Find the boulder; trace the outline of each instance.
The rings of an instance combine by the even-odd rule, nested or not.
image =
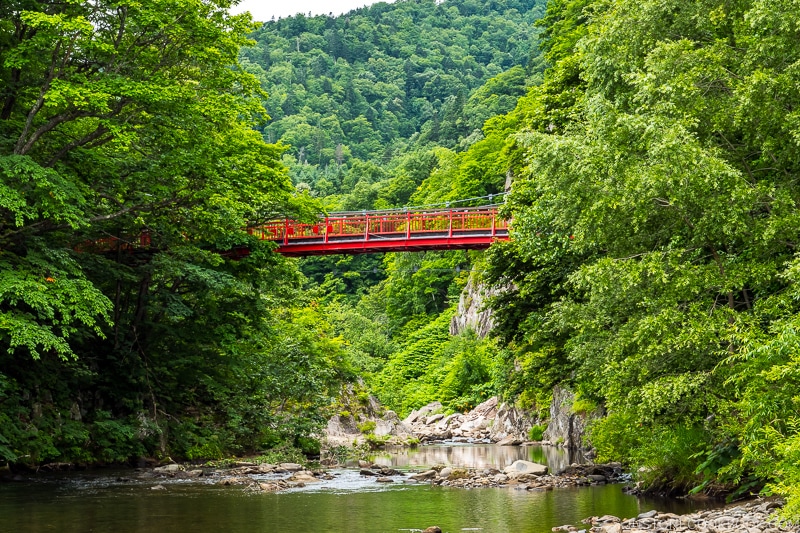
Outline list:
[[[410,475],[409,477],[417,481],[421,481],[428,480],[434,478],[437,474],[435,470],[430,470],[418,473]]]
[[[446,416],[442,413],[438,413],[427,417],[425,420],[425,424],[427,425],[431,425],[441,420]]]
[[[520,437],[513,435],[509,435],[496,443],[500,446],[515,446],[519,445],[524,441]]]
[[[467,420],[460,426],[459,431],[462,435],[466,436],[472,433],[478,432],[484,429],[488,426],[488,420],[482,416],[475,417],[477,418]]]
[[[440,420],[437,425],[437,430],[441,431],[445,431],[452,428],[460,426],[463,421],[463,415],[456,413],[447,416]]]
[[[154,472],[160,474],[165,474],[178,472],[183,470],[183,467],[181,465],[172,463],[174,464],[170,464],[163,466],[154,468]]]
[[[442,410],[443,406],[440,401],[436,401],[428,404],[417,410],[412,411],[403,421],[406,424],[411,424],[419,421],[425,417],[432,414]]]
[[[497,442],[509,437],[513,437],[522,441],[527,439],[529,429],[538,421],[537,416],[534,412],[521,409],[505,403],[498,406],[494,421],[490,428],[490,437],[493,441]]]
[[[523,460],[517,460],[505,468],[503,472],[510,478],[513,479],[526,474],[537,476],[541,476],[547,474],[547,466]]]
[[[382,417],[374,420],[376,424],[373,433],[377,436],[382,436],[389,435],[401,441],[405,441],[415,437],[411,427],[400,420],[398,415],[393,410],[387,410]]]
[[[303,470],[302,465],[295,463],[282,463],[278,465],[278,469],[289,472],[295,472]]]
[[[288,480],[293,482],[300,483],[310,483],[319,482],[320,480],[315,477],[311,472],[307,471],[300,471],[292,475]]]

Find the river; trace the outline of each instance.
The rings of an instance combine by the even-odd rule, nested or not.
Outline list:
[[[641,499],[622,493],[620,484],[536,492],[506,488],[464,489],[397,483],[385,485],[359,475],[357,469],[335,469],[335,480],[279,493],[255,494],[246,492],[241,486],[228,486],[184,480],[136,480],[129,472],[109,472],[99,471],[35,477],[29,481],[0,484],[0,532],[37,533],[43,532],[84,533],[89,532],[132,533],[224,532],[229,533],[395,533],[439,525],[444,532],[477,531],[488,533],[543,533],[558,525],[577,524],[585,517],[606,514],[630,517],[651,509],[686,512],[693,509],[688,503]],[[417,451],[401,449],[377,457],[376,462],[402,468],[444,463],[469,467],[477,461],[507,461],[513,454],[545,461],[565,461],[563,449],[502,448],[488,445],[420,447]],[[162,484],[167,490],[152,490],[157,483]]]

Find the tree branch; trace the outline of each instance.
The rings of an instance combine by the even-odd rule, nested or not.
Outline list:
[[[97,139],[103,135],[109,132],[109,129],[105,126],[101,124],[92,132],[81,138],[75,139],[68,143],[51,158],[45,165],[45,167],[51,167],[68,153],[72,149],[85,145]],[[111,137],[108,138],[110,141]]]
[[[52,55],[51,63],[46,77],[36,102],[29,112],[22,132],[16,144],[14,151],[14,155],[23,155],[29,150],[32,143],[26,143],[26,139],[31,128],[32,128],[34,119],[43,106],[45,96],[49,89],[53,79],[54,79],[58,56],[61,46],[60,40],[56,45]]]

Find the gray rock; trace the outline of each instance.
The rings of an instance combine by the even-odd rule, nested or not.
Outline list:
[[[579,448],[583,446],[583,438],[588,421],[600,415],[600,413],[574,413],[572,407],[575,400],[575,394],[567,388],[556,386],[553,390],[553,397],[550,408],[550,420],[544,434],[543,439],[572,448]]]
[[[419,481],[428,480],[434,478],[437,474],[435,470],[429,470],[424,472],[413,474],[409,476],[412,479]]]
[[[452,468],[448,467],[447,467],[440,469],[439,476],[442,478],[447,479],[448,476],[453,472]]]
[[[494,325],[492,311],[489,307],[484,305],[487,298],[495,295],[498,291],[494,289],[487,289],[483,284],[474,282],[471,276],[461,294],[456,312],[451,320],[449,328],[450,334],[455,336],[468,329],[473,330],[482,339],[490,332]]]
[[[170,464],[160,467],[154,468],[154,472],[162,474],[165,473],[173,473],[184,470],[183,469],[182,465],[174,464]]]
[[[524,441],[520,437],[513,435],[508,435],[497,443],[500,446],[515,446],[519,445]]]
[[[418,410],[412,411],[407,418],[402,421],[406,424],[411,424],[418,421],[422,418],[426,417],[431,414],[442,410],[443,406],[440,402],[436,401],[428,404],[429,405],[424,406]]]
[[[523,460],[516,460],[502,471],[512,479],[513,479],[522,475],[529,474],[539,476],[547,474],[548,469],[547,466]]]
[[[320,480],[315,477],[311,472],[305,471],[300,471],[292,475],[288,480],[293,482],[304,483],[310,483],[319,482]]]
[[[290,472],[294,472],[303,470],[303,469],[302,465],[295,463],[282,463],[278,465],[278,469]]]
[[[427,425],[431,425],[441,420],[446,416],[442,413],[438,413],[427,417],[425,420],[425,424]]]

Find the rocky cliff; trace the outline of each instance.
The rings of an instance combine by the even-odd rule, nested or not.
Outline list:
[[[507,444],[519,444],[527,440],[528,431],[536,421],[532,414],[505,403],[500,403],[497,397],[493,397],[464,414],[457,413],[445,416],[442,412],[443,408],[440,402],[434,402],[412,412],[403,422],[406,427],[410,427],[414,434],[422,441],[453,439],[482,440]]]
[[[590,413],[575,413],[572,408],[575,401],[575,394],[570,390],[564,387],[556,386],[553,391],[553,398],[550,408],[550,418],[546,429],[543,434],[544,439],[552,443],[574,449],[590,448],[584,441],[587,423],[592,419],[602,415],[598,412]]]
[[[487,299],[495,294],[495,290],[490,290],[470,277],[470,278],[460,297],[457,311],[451,321],[449,330],[451,335],[455,336],[468,329],[473,329],[480,338],[484,338],[491,330],[493,326],[492,311],[484,308]]]

